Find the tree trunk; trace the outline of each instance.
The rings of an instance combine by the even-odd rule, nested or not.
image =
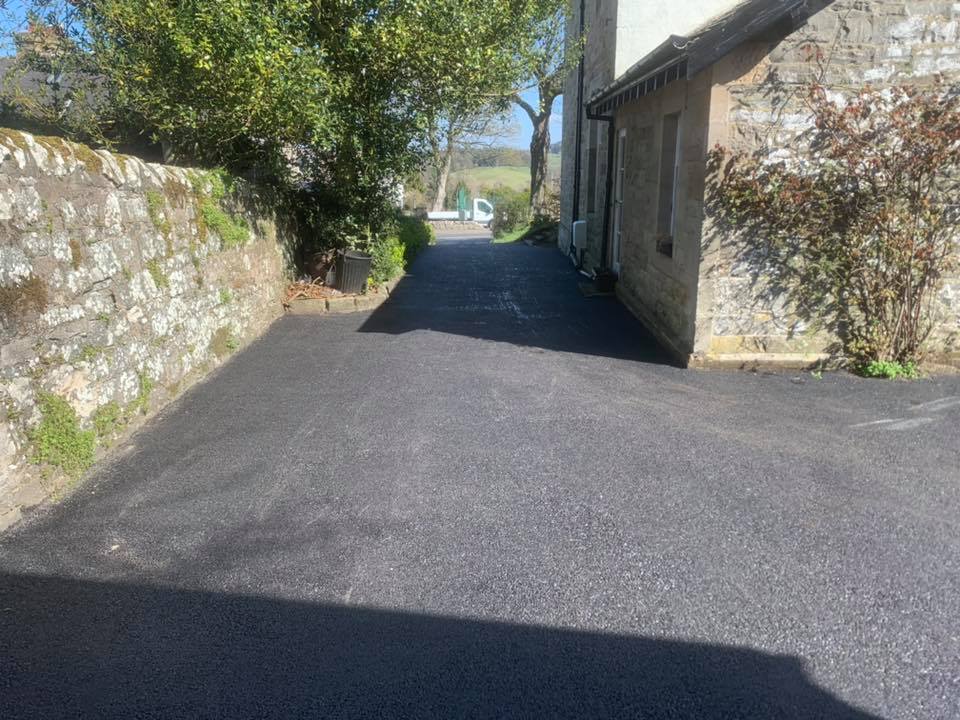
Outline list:
[[[442,151],[435,165],[434,184],[432,190],[433,198],[432,203],[431,212],[443,212],[445,203],[447,186],[452,165],[453,148],[450,144]]]
[[[531,162],[530,169],[531,180],[530,185],[530,202],[535,215],[540,213],[544,206],[547,187],[548,161],[551,138],[550,133],[550,122],[551,112],[548,110],[533,118],[533,132],[530,147]]]

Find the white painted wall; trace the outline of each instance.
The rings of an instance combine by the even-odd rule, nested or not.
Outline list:
[[[629,68],[661,44],[671,35],[682,35],[697,28],[709,20],[728,11],[741,4],[744,0],[619,0],[616,32],[615,77],[619,77]]]

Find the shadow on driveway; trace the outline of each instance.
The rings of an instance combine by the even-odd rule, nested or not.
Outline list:
[[[585,298],[578,290],[578,282],[587,281],[553,248],[534,248],[522,244],[492,245],[488,238],[445,237],[421,254],[389,299],[362,326],[359,332],[395,334],[426,330],[529,347],[660,364],[675,364],[652,336],[614,297]]]
[[[0,663],[0,713],[4,718],[127,717],[396,717],[419,718],[503,717],[560,718],[630,717],[711,720],[735,718],[876,718],[845,704],[812,683],[798,659],[730,647],[465,620],[351,607],[23,575],[0,575],[0,630],[4,645]]]

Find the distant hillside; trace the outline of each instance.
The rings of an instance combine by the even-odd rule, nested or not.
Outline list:
[[[514,148],[498,147],[457,150],[453,160],[453,169],[447,187],[447,208],[455,206],[456,189],[462,181],[474,197],[482,196],[485,191],[501,186],[518,191],[528,190],[529,184],[529,152]],[[408,186],[405,195],[405,205],[409,208],[427,207],[427,200],[424,189],[429,184],[429,174],[425,172],[421,179],[422,187],[413,182]],[[558,181],[560,174],[560,153],[554,153],[549,156],[549,173],[551,181]]]
[[[484,190],[500,186],[519,191],[528,190],[530,181],[530,171],[528,166],[501,166],[497,167],[476,167],[459,171],[452,173],[448,187],[450,192],[462,182],[468,187],[472,195],[476,197],[482,194]],[[560,154],[552,154],[549,159],[549,175],[552,180],[560,177]]]

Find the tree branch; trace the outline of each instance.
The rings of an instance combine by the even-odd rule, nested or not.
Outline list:
[[[529,116],[532,122],[536,123],[539,116],[539,113],[519,95],[514,95],[512,99],[514,103],[523,109]]]

